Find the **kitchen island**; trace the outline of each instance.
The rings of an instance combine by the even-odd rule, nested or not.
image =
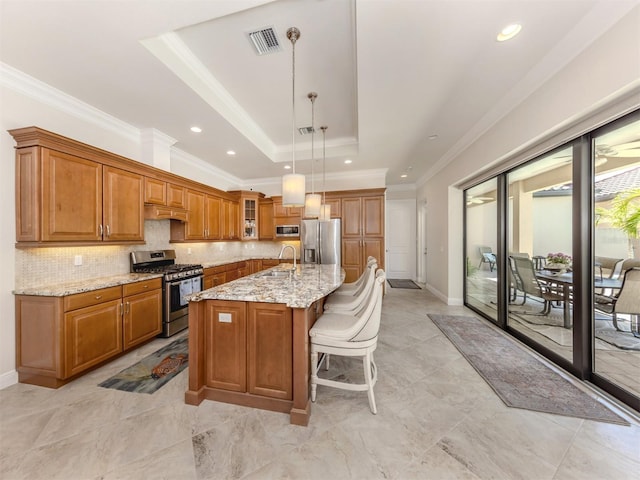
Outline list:
[[[189,305],[189,385],[185,395],[185,403],[198,406],[204,399],[219,401],[290,414],[290,423],[298,425],[307,425],[310,417],[309,378],[309,330],[322,311],[324,298],[344,283],[345,272],[340,266],[307,264],[300,265],[292,272],[293,264],[282,264],[276,267],[206,290],[192,296]]]

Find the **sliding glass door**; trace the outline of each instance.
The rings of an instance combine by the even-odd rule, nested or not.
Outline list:
[[[594,372],[619,388],[640,398],[640,332],[637,319],[640,314],[640,272],[628,273],[631,268],[640,267],[640,241],[638,237],[638,227],[640,223],[640,121],[632,121],[594,134],[593,145],[595,171],[593,189],[595,207],[593,222],[594,254],[594,289],[595,295],[593,318]]]
[[[494,178],[466,191],[465,202],[466,243],[465,296],[467,305],[480,312],[493,321],[497,321],[497,290],[498,286],[497,247],[497,180]]]
[[[573,339],[573,311],[571,307],[572,285],[572,177],[573,147],[568,147],[554,152],[509,172],[507,176],[508,193],[507,234],[507,270],[509,277],[509,292],[507,325],[528,338],[572,362]]]

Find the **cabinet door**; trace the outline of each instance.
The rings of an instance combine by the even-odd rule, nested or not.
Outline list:
[[[281,304],[255,303],[248,303],[248,334],[247,338],[248,358],[248,393],[284,399],[292,399],[292,310]]]
[[[342,229],[343,237],[360,237],[362,234],[362,217],[361,198],[344,198],[342,201]]]
[[[168,183],[166,187],[167,199],[166,205],[170,207],[185,208],[186,204],[185,195],[185,188],[181,186],[173,185],[175,184]]]
[[[331,217],[334,218],[340,218],[341,216],[341,200],[339,199],[326,199],[325,204],[330,205],[331,209]]]
[[[162,307],[162,292],[159,288],[151,291],[130,296],[124,297],[123,348],[126,350],[136,345],[154,337],[162,331],[162,319],[161,315]]]
[[[245,302],[221,301],[208,301],[206,305],[204,336],[206,357],[205,362],[205,384],[211,387],[240,392],[246,392],[246,311]]]
[[[104,361],[118,354],[123,351],[122,336],[121,299],[107,302],[77,310],[70,311],[64,314],[65,360],[65,377],[70,377]]]
[[[232,239],[240,239],[240,212],[239,214],[240,207],[238,202],[231,202],[230,213],[230,225],[229,223],[230,237]]]
[[[103,220],[104,226],[103,241],[140,241],[144,239],[143,177],[141,175],[108,166],[103,166]]]
[[[206,229],[205,231],[207,239],[218,240],[222,238],[221,227],[221,207],[222,199],[207,195],[206,198]]]
[[[265,239],[265,240],[274,238],[273,204],[260,202],[259,205],[258,225],[259,237],[260,240]]]
[[[102,165],[79,157],[44,149],[42,150],[42,241],[98,241],[103,240],[99,230],[102,223],[102,169]]]
[[[364,212],[363,219],[363,235],[366,237],[384,236],[384,197],[365,197],[362,199]]]
[[[384,269],[385,252],[384,251],[384,238],[365,238],[363,241],[363,253],[361,261],[361,265],[360,270],[358,276],[362,273],[366,267],[366,261],[369,256],[372,256],[377,259],[378,267]]]
[[[205,199],[206,195],[204,193],[192,190],[187,190],[186,195],[186,207],[188,211],[188,219],[185,226],[185,240],[201,240],[205,238]]]
[[[353,282],[358,278],[362,270],[362,261],[363,253],[362,240],[359,238],[343,238],[342,243],[342,267],[345,271],[345,282]]]
[[[144,204],[166,205],[166,182],[148,177],[144,177]]]

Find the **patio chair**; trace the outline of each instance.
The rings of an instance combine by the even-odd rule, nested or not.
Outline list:
[[[617,279],[623,274],[623,269],[624,259],[613,258],[609,257],[596,256],[595,259],[596,275],[600,277],[600,279],[604,278]],[[610,288],[600,288],[595,290],[596,295],[600,295],[610,297],[614,295],[614,290]]]
[[[638,323],[638,317],[640,314],[640,268],[635,267],[626,271],[621,288],[617,296],[607,297],[607,303],[602,296],[596,295],[596,301],[593,307],[597,310],[611,315],[614,328],[618,331],[623,331],[618,327],[617,314],[629,314],[631,325],[630,329],[634,336],[639,337],[640,333]]]
[[[522,281],[516,270],[515,264],[510,257],[518,257],[529,258],[528,253],[512,252],[508,259],[508,276],[510,288],[509,299],[509,303],[515,303],[517,296],[518,291],[523,291],[523,299],[520,305],[524,304],[526,300],[527,293],[523,289]]]
[[[565,301],[564,296],[551,289],[549,285],[541,283],[536,276],[533,261],[529,258],[513,255],[509,257],[515,266],[515,272],[521,283],[523,292],[528,295],[544,300],[544,305],[543,310],[537,313],[519,312],[517,313],[525,313],[529,315],[548,315],[552,306],[552,302],[556,302]]]
[[[481,268],[484,263],[489,263],[490,271],[492,272],[496,265],[496,256],[492,252],[491,247],[479,246],[479,252],[481,257],[480,262],[478,268]]]

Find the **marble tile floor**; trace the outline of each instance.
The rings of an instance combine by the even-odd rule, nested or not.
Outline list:
[[[383,305],[383,317],[376,359],[380,373],[376,391],[378,415],[371,415],[365,392],[351,392],[320,386],[309,427],[290,426],[288,415],[205,401],[198,408],[184,404],[183,397],[187,382],[187,370],[152,395],[122,392],[98,387],[98,383],[167,343],[161,338],[57,390],[19,384],[0,390],[0,478],[4,480],[221,479],[551,479],[637,479],[640,471],[640,424],[637,417],[626,415],[632,426],[621,426],[506,407],[429,318],[426,313],[473,314],[463,307],[448,307],[425,290],[388,289]],[[360,375],[360,363],[332,358],[329,375],[349,377]]]

